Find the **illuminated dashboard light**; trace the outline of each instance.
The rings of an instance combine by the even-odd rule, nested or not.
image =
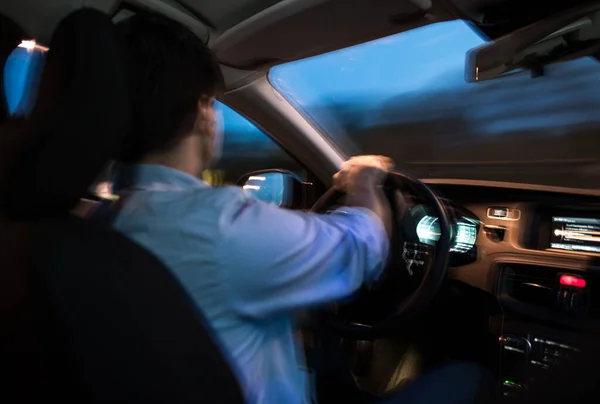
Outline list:
[[[462,222],[457,223],[457,230],[456,235],[451,251],[460,252],[467,252],[471,250],[475,244],[477,235],[477,228],[474,224]]]
[[[586,283],[585,279],[579,277],[568,275],[561,275],[560,278],[560,283],[561,285],[573,287],[578,288],[584,288],[586,287]]]

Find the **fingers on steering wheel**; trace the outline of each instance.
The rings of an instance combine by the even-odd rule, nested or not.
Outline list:
[[[345,175],[343,171],[340,171],[333,175],[333,188],[341,191],[345,189]]]

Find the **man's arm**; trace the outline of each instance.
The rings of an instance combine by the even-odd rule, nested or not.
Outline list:
[[[378,215],[365,207],[342,208],[328,215],[323,215],[285,210],[244,197],[239,192],[220,218],[220,232],[224,237],[219,244],[216,261],[226,264],[220,269],[229,288],[235,309],[242,315],[258,318],[330,302],[350,296],[366,281],[373,280],[381,273],[388,255],[389,241],[384,224]]]

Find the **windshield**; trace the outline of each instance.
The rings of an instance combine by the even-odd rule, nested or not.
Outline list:
[[[550,66],[544,77],[532,78],[530,74],[523,73],[477,84],[466,84],[464,77],[465,54],[468,50],[483,43],[482,39],[462,21],[453,21],[436,24],[331,53],[274,67],[269,75],[272,85],[348,155],[363,154],[383,154],[392,157],[400,168],[423,178],[447,178],[514,182],[580,188],[600,188],[599,136],[600,132],[600,64],[591,57]]]

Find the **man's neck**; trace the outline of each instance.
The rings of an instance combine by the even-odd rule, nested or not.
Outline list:
[[[197,163],[184,158],[176,158],[172,156],[168,156],[152,155],[153,156],[148,156],[139,161],[140,164],[146,164],[159,165],[163,166],[187,173],[194,176],[198,176],[202,171]]]
[[[205,168],[205,164],[202,162],[198,152],[198,146],[193,144],[193,138],[189,138],[180,145],[169,152],[163,153],[158,153],[147,155],[138,162],[144,164],[149,164],[160,165],[181,171],[196,177],[201,175]]]

